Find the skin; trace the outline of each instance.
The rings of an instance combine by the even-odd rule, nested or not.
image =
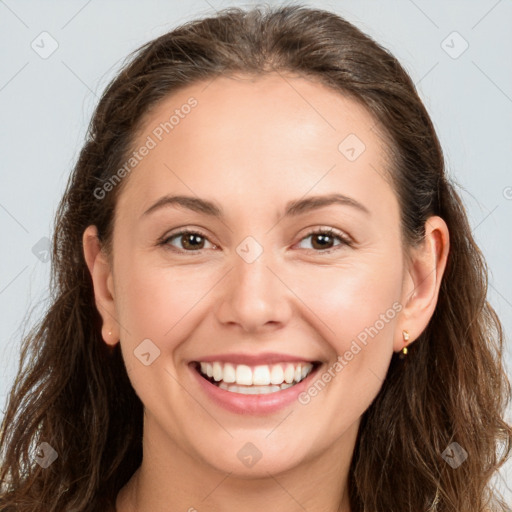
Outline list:
[[[199,103],[126,177],[116,208],[112,264],[101,249],[93,225],[83,233],[84,254],[93,279],[96,303],[103,319],[102,338],[110,345],[120,342],[130,381],[145,406],[142,465],[118,495],[117,512],[211,510],[349,512],[347,476],[361,416],[379,392],[392,355],[404,348],[402,330],[408,330],[411,344],[425,329],[435,309],[449,247],[448,227],[440,217],[428,218],[424,243],[404,258],[401,244],[398,201],[386,177],[385,147],[371,115],[356,102],[305,78],[272,74],[265,77],[221,77],[210,83],[196,83],[168,97],[146,117],[136,147],[141,146],[152,131],[193,95]],[[187,362],[220,353],[281,352],[323,362],[325,372],[365,328],[372,325],[397,301],[402,308],[306,406],[296,402],[278,412],[263,416],[234,414],[211,402],[192,377]],[[165,194],[185,194],[214,201],[226,211],[223,221],[182,208],[166,207],[144,217],[142,213]],[[347,205],[330,205],[295,217],[283,218],[287,201],[337,192],[352,197],[369,209],[369,215]],[[335,237],[326,248],[334,248],[328,255],[309,230],[330,227],[354,240],[348,247]],[[185,226],[206,235],[198,250],[186,245],[185,237],[177,237],[158,247],[158,239],[175,233]],[[341,141],[353,132],[367,147],[356,160],[350,161],[337,149]],[[132,353],[147,337],[160,349],[160,356],[146,367]],[[250,264],[238,255],[236,248],[249,235],[264,249],[262,255]],[[236,454],[246,442],[254,443],[263,456],[252,468],[241,463]]]

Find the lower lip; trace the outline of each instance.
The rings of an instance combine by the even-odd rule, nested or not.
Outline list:
[[[279,411],[294,402],[298,400],[298,396],[307,389],[313,376],[318,372],[320,366],[316,367],[307,377],[300,382],[286,389],[267,394],[253,395],[246,395],[239,393],[231,392],[220,388],[202,377],[198,370],[197,371],[192,364],[190,368],[201,388],[212,401],[225,409],[238,414],[270,414]]]

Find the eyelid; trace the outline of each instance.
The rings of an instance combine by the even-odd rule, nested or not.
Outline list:
[[[320,226],[318,227],[309,229],[300,239],[298,243],[302,242],[304,239],[308,238],[313,235],[320,234],[325,234],[334,238],[338,238],[341,242],[339,245],[329,248],[322,250],[306,249],[310,252],[314,252],[320,254],[324,254],[329,253],[335,251],[344,246],[351,247],[355,244],[355,241],[347,234],[342,231],[336,229],[329,226]]]
[[[306,251],[321,254],[326,254],[335,251],[344,246],[351,247],[355,244],[354,240],[347,234],[334,228],[327,226],[319,226],[314,228],[310,228],[305,234],[301,236],[296,245],[311,236],[318,234],[324,234],[338,239],[342,242],[339,245],[329,248],[321,250],[309,249],[305,249]],[[193,234],[199,235],[215,247],[218,245],[211,241],[208,236],[199,228],[183,227],[164,235],[161,239],[158,240],[157,245],[162,246],[181,254],[188,253],[196,253],[201,254],[205,249],[201,249],[193,251],[189,250],[189,251],[176,248],[167,243],[169,240],[180,235]]]
[[[165,247],[169,247],[179,253],[200,253],[206,249],[202,249],[195,251],[185,251],[171,246],[167,242],[172,238],[180,236],[178,235],[195,234],[199,235],[206,240],[215,247],[218,245],[211,241],[208,235],[203,232],[200,228],[191,227],[186,227],[182,228],[177,228],[177,230],[166,233],[163,237],[158,240],[157,244]]]

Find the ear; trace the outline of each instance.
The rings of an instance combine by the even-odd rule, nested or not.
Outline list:
[[[85,260],[92,278],[96,306],[103,320],[102,331],[102,337],[106,343],[113,346],[119,341],[119,331],[116,312],[112,270],[99,240],[96,226],[90,224],[84,232],[82,240]]]
[[[404,280],[402,291],[402,309],[399,323],[400,331],[394,342],[394,351],[397,352],[418,338],[427,326],[434,312],[437,303],[441,282],[446,266],[449,249],[449,230],[444,220],[438,216],[432,216],[427,219],[425,226],[425,236],[423,241],[417,248],[413,248],[410,253],[410,259]],[[403,329],[409,332],[409,341],[405,343],[402,336]]]

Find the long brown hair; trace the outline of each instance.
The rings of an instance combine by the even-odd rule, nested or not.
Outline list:
[[[95,306],[92,283],[83,255],[82,234],[89,224],[97,225],[101,241],[110,252],[114,209],[122,187],[116,187],[100,200],[94,192],[120,169],[130,153],[143,116],[174,91],[198,81],[241,72],[258,75],[273,71],[293,73],[314,79],[363,103],[382,129],[388,143],[392,181],[400,205],[403,243],[406,250],[423,239],[425,221],[431,214],[443,217],[450,231],[450,252],[435,312],[423,334],[411,347],[405,363],[394,356],[380,392],[363,416],[349,474],[352,512],[403,511],[478,512],[498,501],[489,482],[511,450],[512,429],[502,418],[512,390],[503,369],[503,332],[499,319],[487,300],[487,265],[473,238],[464,207],[452,183],[445,176],[443,153],[432,123],[410,77],[391,54],[357,28],[334,13],[298,5],[250,9],[228,8],[211,17],[189,22],[139,48],[107,88],[94,113],[85,142],[56,215],[52,257],[51,304],[42,321],[24,339],[17,378],[9,397],[0,439],[1,511],[93,511],[113,507],[117,493],[142,462],[143,407],[127,375],[118,343],[113,350],[101,338],[101,318]],[[441,456],[453,441],[464,449],[468,458],[455,470]],[[59,456],[46,468],[34,462],[34,450],[45,441]]]

